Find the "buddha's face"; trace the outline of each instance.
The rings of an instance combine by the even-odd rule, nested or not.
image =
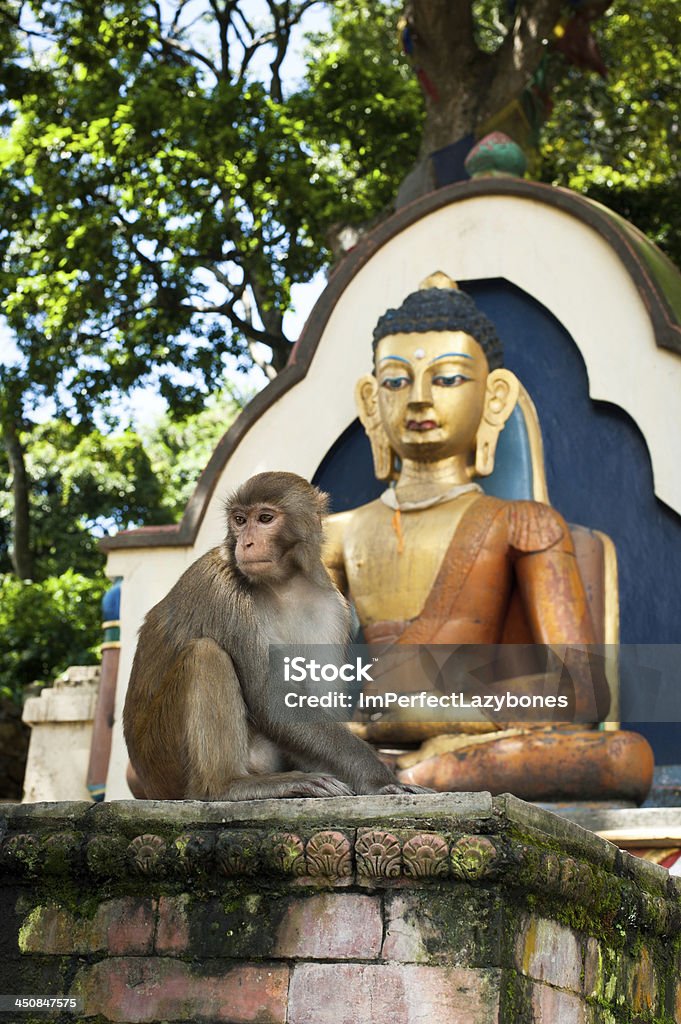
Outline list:
[[[379,414],[392,448],[402,458],[430,461],[457,455],[466,455],[475,449],[476,435],[483,413],[489,368],[485,354],[475,339],[462,331],[435,331],[389,335],[380,341],[376,351]]]

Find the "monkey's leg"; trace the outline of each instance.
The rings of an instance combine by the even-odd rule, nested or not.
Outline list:
[[[348,795],[352,792],[346,785],[331,776],[301,772],[281,772],[251,775],[251,747],[256,745],[251,739],[248,721],[248,712],[236,670],[230,656],[211,639],[200,639],[188,645],[181,658],[180,671],[185,678],[186,710],[184,743],[187,761],[185,799],[246,800],[279,797],[322,797]]]

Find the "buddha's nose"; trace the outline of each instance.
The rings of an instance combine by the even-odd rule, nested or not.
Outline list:
[[[411,388],[410,397],[410,403],[424,405],[432,404],[432,392],[430,378],[427,373],[417,373],[414,377]]]

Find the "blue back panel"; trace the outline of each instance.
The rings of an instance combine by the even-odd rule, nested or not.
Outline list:
[[[551,502],[569,521],[607,532],[617,546],[620,581],[621,643],[670,644],[681,642],[681,518],[654,496],[650,461],[645,441],[633,420],[616,405],[590,401],[585,363],[573,339],[551,313],[529,295],[503,279],[466,282],[462,285],[496,324],[505,346],[505,365],[517,374],[535,403],[543,435],[548,488]],[[369,445],[358,421],[347,430],[324,458],[314,478],[316,483],[331,494],[335,512],[375,499],[384,487],[374,480]],[[639,729],[650,737],[660,764],[681,761],[681,724]],[[503,433],[499,445],[500,468],[489,478],[490,492],[505,497],[526,497],[525,484],[511,483],[502,456],[511,439]],[[623,718],[626,714],[628,688],[636,686],[636,679],[622,679]]]

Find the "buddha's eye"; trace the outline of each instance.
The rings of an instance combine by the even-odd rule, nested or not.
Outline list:
[[[441,387],[457,387],[471,379],[463,374],[446,375],[441,374],[433,377],[433,385]]]
[[[387,377],[382,379],[381,386],[389,390],[396,391],[408,387],[410,382],[408,377],[404,376],[397,377]]]

